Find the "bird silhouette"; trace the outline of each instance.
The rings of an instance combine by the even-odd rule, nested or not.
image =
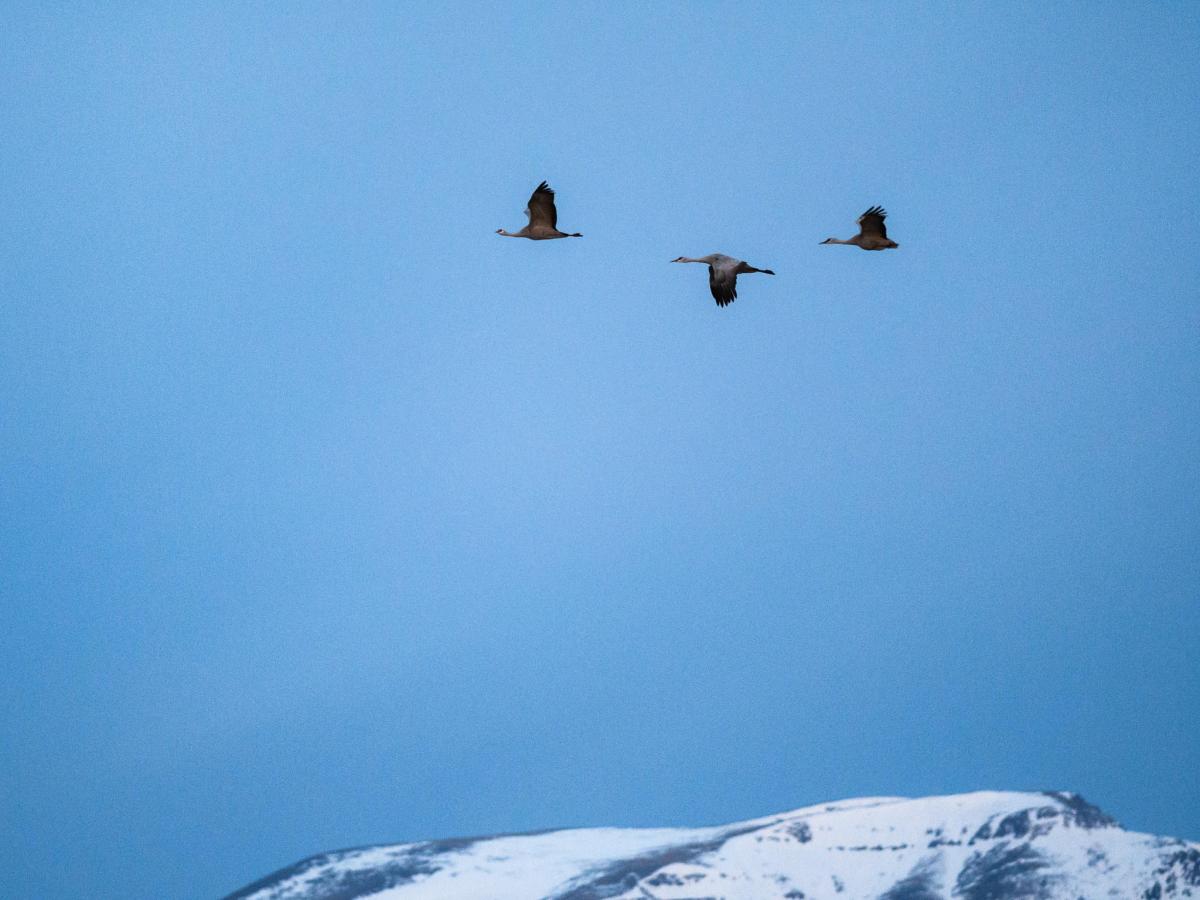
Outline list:
[[[749,265],[745,262],[719,253],[714,253],[700,258],[679,257],[671,261],[682,263],[703,263],[708,265],[710,290],[718,306],[725,307],[737,298],[736,283],[737,274],[760,273],[774,275],[774,271],[767,269],[760,269]]]
[[[830,237],[821,244],[845,244],[854,245],[866,250],[881,250],[893,248],[898,248],[898,244],[887,237],[885,222],[887,212],[879,206],[873,206],[861,215],[857,221],[860,227],[860,233],[851,238],[846,240]]]
[[[511,233],[501,228],[496,233],[503,236],[527,238],[533,240],[541,240],[571,237],[581,237],[581,233],[564,233],[557,229],[557,212],[555,204],[555,193],[548,185],[546,181],[542,181],[532,193],[525,212],[529,219],[529,223],[517,233]]]

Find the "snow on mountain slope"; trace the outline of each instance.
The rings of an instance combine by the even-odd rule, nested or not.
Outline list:
[[[817,806],[725,826],[694,829],[580,829],[361,848],[314,856],[230,895],[226,900],[561,900],[716,900],[1073,900],[1164,900],[1200,896],[1200,844],[1124,831],[1114,820],[1073,793],[982,792],[921,799],[865,798]]]

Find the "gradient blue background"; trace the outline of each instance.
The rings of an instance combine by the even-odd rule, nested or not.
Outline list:
[[[1195,227],[1200,149],[1200,7],[1195,4],[733,4],[339,5],[15,6],[0,9],[0,580],[2,859],[6,895],[25,898],[214,898],[307,854],[348,845],[570,825],[714,824],[846,796],[1027,788],[1075,789],[1135,829],[1200,839],[1200,302]],[[585,238],[544,244],[504,239],[541,178],[559,190],[560,224]],[[708,297],[705,269],[666,261],[719,250],[779,273],[743,278],[739,302],[722,311]],[[895,252],[817,246],[875,202],[888,207]]]

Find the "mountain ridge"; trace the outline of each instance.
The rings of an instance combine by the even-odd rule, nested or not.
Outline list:
[[[730,824],[700,828],[577,828],[349,848],[307,857],[230,894],[224,900],[564,900],[980,900],[1163,900],[1200,896],[1200,843],[1127,831],[1115,819],[1072,792],[979,792],[921,798],[885,797],[852,798]]]

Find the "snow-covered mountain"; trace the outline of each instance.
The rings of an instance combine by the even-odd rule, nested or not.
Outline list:
[[[313,856],[230,895],[226,900],[413,900],[598,900],[603,897],[624,900],[772,900],[951,900],[1161,900],[1200,896],[1200,844],[1126,831],[1106,814],[1072,793],[983,792],[921,799],[871,798],[848,800],[719,827],[691,829],[579,829],[368,847]]]

